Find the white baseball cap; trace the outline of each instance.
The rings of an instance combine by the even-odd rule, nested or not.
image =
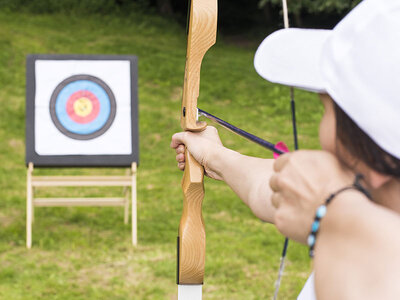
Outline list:
[[[256,71],[264,78],[272,82],[295,87],[319,93],[328,93],[356,124],[383,149],[400,160],[400,0],[365,0],[356,7],[332,30],[300,29],[294,28],[279,30],[268,36],[260,45],[255,56],[254,63]]]

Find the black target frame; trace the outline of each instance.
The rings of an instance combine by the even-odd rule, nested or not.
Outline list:
[[[130,167],[133,162],[139,163],[139,141],[138,118],[138,59],[136,56],[116,55],[56,55],[35,54],[27,56],[26,63],[26,157],[25,161],[27,166],[31,162],[37,167]],[[128,155],[39,155],[35,150],[35,89],[36,85],[35,76],[35,62],[38,60],[71,60],[94,61],[99,60],[108,61],[106,60],[130,61],[131,91],[131,144],[132,153]]]

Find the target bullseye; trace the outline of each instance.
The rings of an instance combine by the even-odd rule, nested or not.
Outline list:
[[[93,121],[98,116],[100,109],[100,103],[98,99],[94,94],[89,91],[85,90],[79,90],[71,95],[67,101],[66,106],[66,110],[69,117],[74,121],[81,124],[85,124]]]
[[[77,115],[81,117],[85,117],[90,114],[93,108],[93,106],[91,102],[88,98],[82,97],[75,101],[73,105],[73,109],[76,115]]]
[[[52,95],[50,102],[50,111],[51,117],[56,127],[65,135],[71,138],[81,140],[86,140],[95,138],[105,133],[111,125],[115,117],[116,109],[116,105],[115,98],[111,90],[106,83],[96,77],[88,75],[74,75],[64,80],[57,86]]]

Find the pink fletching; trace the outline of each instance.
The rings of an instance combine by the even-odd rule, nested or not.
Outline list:
[[[277,143],[276,142],[275,147],[278,149],[286,153],[287,152],[289,152],[289,150],[287,146],[284,142],[281,141]],[[274,160],[275,159],[277,159],[280,155],[276,153],[273,153]]]

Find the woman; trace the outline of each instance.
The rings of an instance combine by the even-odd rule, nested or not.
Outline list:
[[[332,30],[285,29],[275,32],[263,41],[256,53],[255,66],[258,73],[267,80],[319,93],[325,110],[320,126],[320,141],[323,151],[299,151],[283,155],[275,161],[245,156],[224,147],[219,138],[215,128],[209,127],[202,133],[177,133],[172,137],[171,147],[175,149],[179,168],[184,169],[184,145],[204,167],[207,175],[212,178],[225,181],[260,219],[273,223],[283,235],[309,246],[313,257],[315,277],[311,276],[298,299],[400,299],[400,205],[400,98],[398,90],[400,86],[400,0],[365,0],[354,9]]]

